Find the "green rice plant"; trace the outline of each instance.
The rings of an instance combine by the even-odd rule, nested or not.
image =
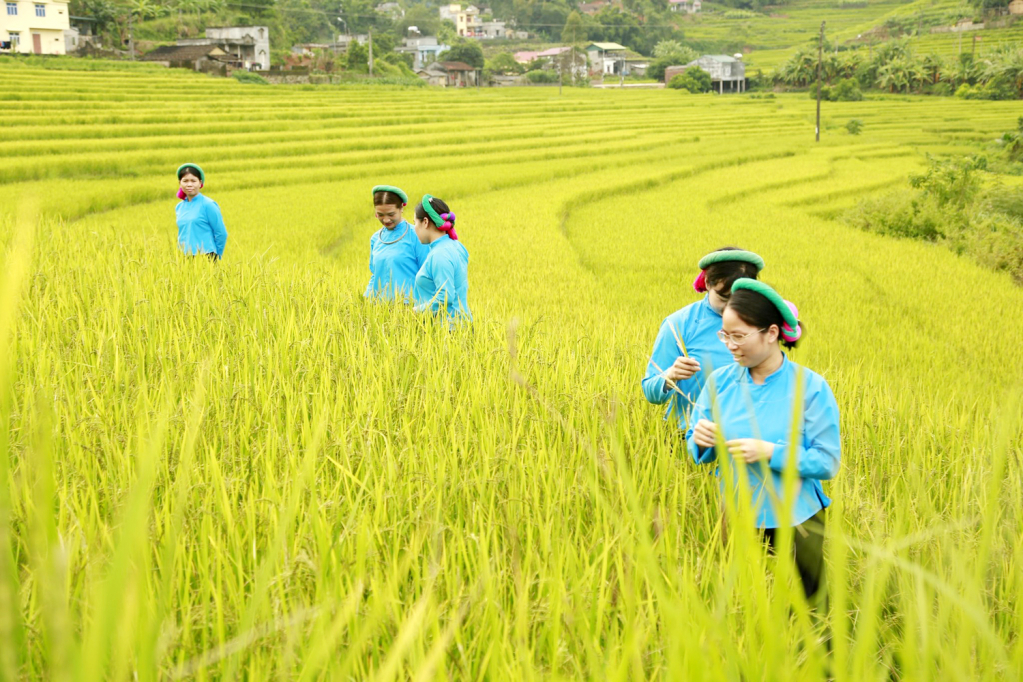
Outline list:
[[[676,98],[669,93],[531,89],[473,92],[368,88],[265,89],[174,73],[65,72],[0,64],[0,79],[18,98],[3,110],[6,187],[0,210],[0,668],[8,679],[823,679],[1017,679],[1023,663],[1022,449],[1021,346],[1004,325],[1023,298],[1009,278],[935,246],[868,234],[820,215],[906,182],[935,148],[952,154],[1014,125],[1013,104],[900,97],[830,105],[820,145],[813,143],[813,103],[802,96]],[[842,407],[843,469],[827,487],[830,609],[814,617],[789,566],[765,553],[741,503],[727,543],[722,543],[719,481],[689,461],[683,437],[643,400],[638,386],[659,320],[696,298],[689,287],[700,255],[729,242],[755,249],[769,262],[764,276],[799,304],[809,335],[793,358],[827,377]],[[470,256],[471,328],[453,330],[404,308],[363,300],[373,222],[368,189],[382,181],[449,200]],[[184,159],[202,163],[230,231],[225,260],[186,259],[175,250],[173,169]],[[865,123],[859,136],[830,133],[854,116]]]

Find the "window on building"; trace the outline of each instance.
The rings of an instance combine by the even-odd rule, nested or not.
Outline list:
[[[11,43],[12,49],[17,50],[20,44],[20,33],[16,32],[9,32],[9,38]]]
[[[17,2],[7,2],[6,7],[7,15],[17,15]]]
[[[35,4],[35,17],[45,17],[46,15],[45,5],[41,4]]]

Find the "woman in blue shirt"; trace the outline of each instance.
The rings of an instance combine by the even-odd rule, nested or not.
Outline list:
[[[207,255],[212,261],[222,259],[227,238],[227,233],[218,203],[201,194],[205,179],[204,171],[197,164],[187,163],[180,166],[177,171],[179,183],[178,197],[181,201],[175,206],[179,248],[187,255],[193,256],[203,254]]]
[[[415,278],[415,310],[422,312],[446,313],[450,321],[471,321],[472,317],[467,301],[468,283],[467,278],[468,252],[458,239],[455,229],[456,217],[444,201],[426,194],[415,208],[415,230],[419,241],[429,246],[429,254]]]
[[[404,220],[402,213],[408,201],[406,193],[399,188],[387,185],[379,185],[372,188],[375,216],[382,226],[371,238],[370,260],[369,264],[371,276],[364,296],[392,300],[410,301],[415,285],[415,279],[429,252],[429,248],[420,242],[410,224]]]
[[[803,334],[796,307],[779,296],[768,284],[750,279],[738,279],[723,314],[723,325],[719,336],[737,362],[714,371],[697,400],[687,438],[689,451],[697,463],[713,463],[719,455],[732,457],[737,492],[743,489],[739,481],[745,477],[757,526],[773,549],[777,528],[783,524],[797,527],[794,538],[795,561],[806,595],[816,603],[823,595],[824,564],[823,553],[824,511],[832,501],[823,493],[821,481],[835,477],[840,461],[839,409],[830,387],[821,376],[789,360],[781,348],[794,349]],[[782,472],[794,456],[798,483],[789,518],[782,518]],[[798,426],[794,426],[793,413],[799,399]]]
[[[688,416],[710,372],[714,369],[732,363],[732,356],[715,336],[721,328],[721,315],[730,295],[732,284],[739,278],[756,278],[765,265],[763,259],[756,254],[733,247],[724,247],[702,257],[698,265],[701,271],[694,284],[694,290],[705,295],[701,300],[686,306],[665,318],[660,327],[646,372],[641,382],[645,398],[654,405],[670,402],[665,414],[665,420],[674,414],[680,429],[688,429]]]

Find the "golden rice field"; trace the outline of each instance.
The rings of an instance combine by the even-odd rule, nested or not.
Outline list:
[[[868,193],[902,186],[930,154],[958,153],[1014,127],[1019,104],[905,97],[825,105],[822,141],[813,143],[813,102],[802,94],[769,99],[541,88],[473,91],[265,87],[159,70],[76,72],[22,67],[0,63],[0,166],[3,263],[0,315],[0,678],[57,680],[641,680],[1016,680],[1023,669],[1023,340],[1020,335],[1023,289],[940,247],[857,232],[833,218]],[[752,531],[733,527],[727,548],[720,543],[719,491],[711,468],[696,468],[639,385],[660,320],[696,298],[690,286],[700,255],[732,242],[757,251],[769,263],[763,277],[799,305],[808,334],[793,358],[827,377],[842,410],[843,462],[837,479],[827,483],[830,612],[809,613],[789,566],[765,555]],[[459,215],[459,236],[468,250],[472,327],[453,331],[406,309],[365,302],[369,237],[375,229],[369,189],[380,182],[443,197]],[[186,160],[201,164],[230,231],[224,262],[186,261],[176,250],[174,169]],[[851,117],[865,123],[858,137],[844,131]]]

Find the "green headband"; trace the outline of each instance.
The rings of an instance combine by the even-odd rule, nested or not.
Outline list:
[[[704,270],[709,266],[716,263],[733,261],[744,262],[752,264],[760,271],[764,269],[765,265],[764,260],[758,255],[752,252],[743,250],[719,250],[706,255],[699,261],[698,265],[699,269]]]
[[[443,225],[445,221],[440,216],[433,207],[430,202],[434,197],[429,194],[425,194],[421,200],[421,204],[435,226],[439,226]]]
[[[404,191],[397,187],[389,185],[378,185],[373,187],[372,192],[374,195],[379,192],[390,192],[401,198],[403,205],[407,205],[408,201],[408,196]]]
[[[798,330],[798,318],[789,305],[773,288],[766,283],[748,278],[740,278],[735,281],[731,290],[733,294],[738,290],[743,289],[757,292],[765,297],[778,309],[787,325],[794,330]]]
[[[204,172],[201,167],[196,164],[192,163],[186,163],[178,167],[177,173],[177,178],[180,180],[185,169],[193,169],[198,172],[200,178],[200,182],[205,185],[205,177]]]

